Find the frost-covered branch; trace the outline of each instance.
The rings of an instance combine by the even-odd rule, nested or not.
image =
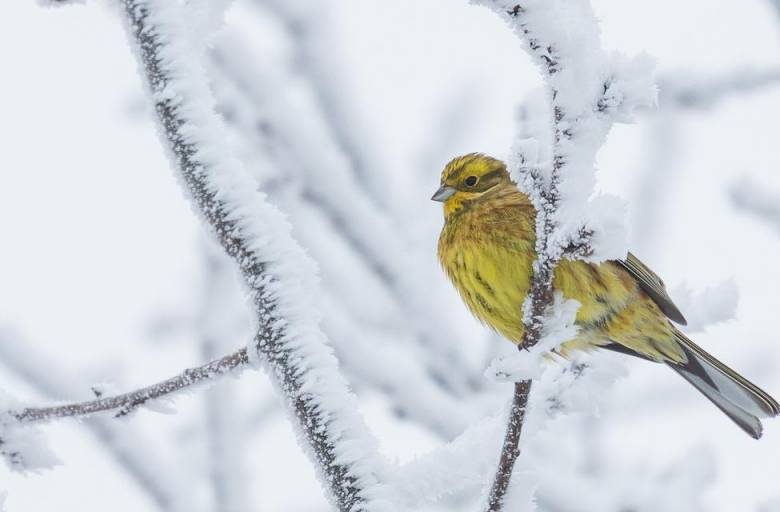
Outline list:
[[[266,366],[272,379],[283,394],[300,431],[304,446],[318,469],[322,482],[333,502],[340,510],[373,509],[381,502],[379,484],[382,464],[373,440],[358,413],[356,402],[339,373],[337,363],[318,325],[319,318],[310,298],[316,282],[314,265],[290,236],[289,225],[280,212],[267,203],[239,162],[229,154],[222,124],[214,111],[214,104],[203,69],[203,47],[195,44],[187,28],[182,6],[165,0],[123,0],[128,31],[149,89],[164,143],[194,206],[223,248],[238,267],[249,291],[258,330],[248,354]]]
[[[13,416],[22,423],[38,423],[60,418],[75,417],[84,417],[106,412],[112,412],[116,418],[129,414],[138,408],[177,392],[214,379],[249,365],[249,357],[246,347],[235,352],[201,366],[187,369],[175,376],[152,385],[126,393],[105,397],[100,397],[92,400],[46,407],[26,407],[20,410],[13,411]]]
[[[630,60],[617,56],[608,56],[602,48],[597,24],[588,1],[530,1],[521,3],[502,0],[479,1],[501,15],[524,41],[526,51],[541,68],[547,89],[546,94],[550,107],[548,121],[552,140],[525,140],[518,143],[517,154],[510,170],[514,179],[530,196],[536,209],[536,253],[530,290],[524,309],[525,334],[520,349],[529,349],[542,340],[547,315],[554,302],[552,283],[554,271],[561,258],[567,256],[599,260],[624,256],[624,243],[614,232],[620,224],[615,215],[598,217],[592,215],[597,209],[587,209],[588,201],[595,184],[594,170],[595,156],[613,122],[630,119],[635,107],[654,104],[655,92],[647,59]],[[488,499],[487,511],[501,510],[520,447],[519,441],[531,389],[531,380],[516,382],[504,445]],[[614,210],[600,198],[601,210]]]
[[[106,450],[158,507],[162,511],[179,511],[192,510],[192,504],[188,502],[188,496],[177,491],[182,488],[182,471],[174,473],[164,470],[169,465],[150,463],[146,454],[136,448],[148,445],[148,440],[144,439],[127,424],[120,424],[105,418],[93,417],[83,423],[104,446]],[[67,396],[77,396],[82,390],[77,387],[69,376],[57,367],[56,362],[34,351],[32,343],[11,329],[0,329],[0,360],[4,366],[48,399],[55,400]]]

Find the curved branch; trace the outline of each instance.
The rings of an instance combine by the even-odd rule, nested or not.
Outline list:
[[[194,47],[183,6],[167,0],[123,0],[129,36],[137,52],[139,66],[147,84],[159,124],[161,137],[193,205],[222,247],[238,267],[249,292],[258,331],[247,355],[263,363],[282,394],[297,424],[304,445],[334,505],[341,510],[370,509],[380,500],[379,475],[383,467],[375,442],[358,413],[356,401],[340,374],[337,363],[319,326],[319,318],[310,298],[316,281],[314,264],[290,235],[290,226],[280,212],[268,204],[240,163],[228,153],[222,122],[215,114],[214,103],[202,65],[203,48]]]

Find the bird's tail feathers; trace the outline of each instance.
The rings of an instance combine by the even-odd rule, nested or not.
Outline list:
[[[780,415],[780,404],[768,394],[709,354],[677,330],[675,337],[688,358],[685,363],[666,363],[690,383],[747,433],[756,439],[760,438],[762,433],[761,419]]]

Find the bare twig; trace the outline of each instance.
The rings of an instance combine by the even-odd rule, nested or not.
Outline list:
[[[488,511],[498,511],[502,509],[503,502],[511,477],[513,466],[520,453],[519,443],[531,388],[531,380],[515,382],[513,399],[509,414],[509,418],[498,467],[488,500]]]
[[[141,406],[149,402],[226,374],[248,365],[249,361],[246,347],[199,367],[190,368],[175,376],[155,384],[131,392],[108,397],[103,397],[92,400],[56,406],[26,408],[14,414],[19,421],[29,423],[42,422],[59,418],[89,416],[103,412],[114,412],[115,417],[125,416]]]

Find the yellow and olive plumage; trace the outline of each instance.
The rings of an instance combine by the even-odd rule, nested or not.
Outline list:
[[[577,337],[560,347],[564,355],[572,350],[610,349],[668,365],[692,384],[745,431],[757,439],[762,434],[760,419],[780,415],[780,406],[773,398],[701,349],[681,333],[669,320],[684,324],[685,320],[669,297],[661,280],[630,252],[626,259],[598,264],[569,260],[561,261],[554,274],[553,287],[567,298],[577,300],[581,305],[576,318],[579,331]],[[445,220],[438,246],[439,259],[446,273],[473,314],[509,340],[519,344],[523,340],[522,305],[529,290],[535,251],[535,210],[528,197],[517,189],[501,161],[476,153],[453,159],[443,170],[440,188],[432,199],[443,202]]]

